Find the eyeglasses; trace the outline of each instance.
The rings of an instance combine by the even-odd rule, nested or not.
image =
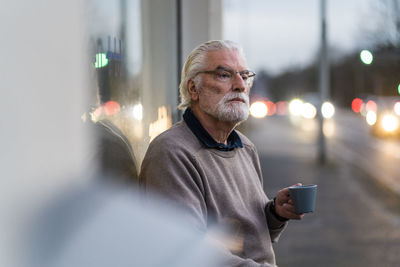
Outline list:
[[[246,70],[238,72],[231,69],[222,67],[219,67],[215,70],[211,70],[201,71],[197,72],[195,76],[201,73],[210,74],[212,74],[215,80],[221,82],[227,83],[229,82],[233,82],[236,74],[239,74],[241,78],[246,84],[248,87],[252,86],[256,73],[252,71]]]

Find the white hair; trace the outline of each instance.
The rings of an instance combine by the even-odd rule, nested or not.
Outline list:
[[[232,50],[236,51],[244,58],[245,58],[242,47],[236,43],[232,41],[226,40],[211,40],[196,47],[189,55],[184,65],[181,73],[180,92],[180,96],[181,102],[178,107],[178,109],[185,109],[191,106],[191,100],[190,96],[188,92],[187,84],[190,79],[195,78],[194,81],[197,87],[201,82],[200,77],[194,77],[198,72],[203,70],[206,64],[205,59],[207,52],[221,50]]]

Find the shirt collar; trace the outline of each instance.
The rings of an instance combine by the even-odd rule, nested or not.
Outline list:
[[[233,130],[228,137],[227,141],[227,145],[220,143],[216,142],[213,138],[205,129],[201,124],[199,120],[194,115],[190,108],[187,108],[183,115],[183,119],[190,129],[195,135],[206,147],[215,149],[223,151],[229,151],[239,147],[241,148],[243,147],[242,142],[237,132]]]

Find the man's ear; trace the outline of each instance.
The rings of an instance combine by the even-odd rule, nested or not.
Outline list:
[[[198,94],[199,92],[198,93],[198,88],[196,88],[195,81],[194,83],[193,79],[189,79],[187,86],[187,89],[192,101],[197,101],[199,96]]]

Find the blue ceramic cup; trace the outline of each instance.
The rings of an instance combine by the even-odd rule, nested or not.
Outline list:
[[[317,189],[317,185],[302,185],[300,186],[293,186],[289,187],[289,190],[291,198],[294,204],[295,210],[297,214],[312,212],[315,210],[315,204]]]

